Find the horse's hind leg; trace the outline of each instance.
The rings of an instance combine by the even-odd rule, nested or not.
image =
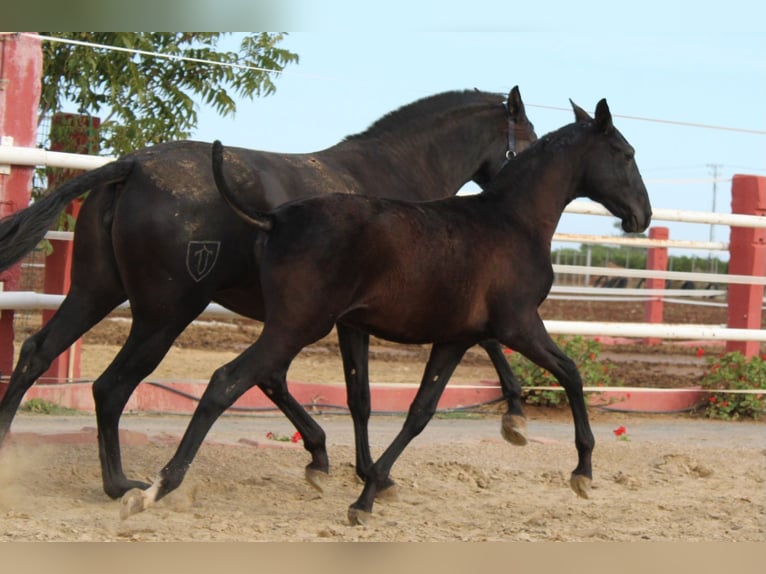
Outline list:
[[[500,343],[494,340],[481,342],[480,344],[488,354],[498,374],[502,392],[507,404],[507,410],[502,419],[501,432],[504,439],[512,444],[522,446],[527,444],[526,427],[526,418],[523,411],[521,396],[521,386],[504,355]]]
[[[347,392],[347,401],[354,427],[356,452],[356,472],[359,478],[366,480],[369,469],[373,463],[370,450],[368,430],[368,425],[371,409],[371,399],[369,381],[369,335],[354,328],[339,324],[336,326],[343,363]],[[387,491],[387,494],[394,494],[394,490],[388,490],[396,485],[388,477],[385,484],[378,490],[379,495]]]
[[[125,299],[121,289],[117,285],[108,286],[103,284],[103,289],[94,289],[91,284],[85,293],[75,282],[57,311],[44,327],[26,340],[22,346],[17,364],[12,374],[7,391],[0,404],[0,446],[9,431],[12,421],[25,393],[49,367],[52,361],[105,316],[117,305]]]
[[[419,389],[411,405],[402,428],[389,446],[370,469],[361,496],[349,507],[348,518],[350,523],[356,525],[365,523],[371,512],[378,488],[385,484],[394,463],[414,437],[421,433],[436,411],[439,400],[451,376],[466,350],[464,345],[435,344],[432,348]]]
[[[104,492],[112,498],[118,498],[132,488],[147,487],[146,483],[127,479],[123,471],[119,438],[119,421],[126,404],[138,384],[155,369],[165,356],[176,338],[204,307],[204,303],[199,303],[194,307],[187,309],[183,314],[167,317],[160,314],[135,311],[130,333],[124,345],[104,372],[94,383],[93,387],[98,433],[98,442]]]

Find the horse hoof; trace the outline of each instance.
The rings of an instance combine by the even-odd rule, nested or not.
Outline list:
[[[110,485],[104,485],[104,491],[107,496],[114,500],[120,499],[121,498],[130,491],[135,489],[144,490],[148,489],[151,485],[148,483],[126,479],[125,482],[117,483]]]
[[[523,446],[527,444],[526,427],[526,419],[524,416],[505,413],[502,418],[501,433],[503,438],[508,442],[517,446]]]
[[[327,472],[318,470],[307,466],[305,470],[305,479],[309,484],[321,493],[324,493],[324,485],[327,481],[329,477],[329,473]]]
[[[145,491],[138,489],[133,489],[124,494],[120,503],[120,517],[122,521],[133,515],[144,511],[147,507]]]
[[[353,526],[366,526],[371,518],[372,513],[357,508],[353,507],[349,507],[348,514],[348,519],[349,523]]]
[[[582,498],[586,499],[590,498],[588,492],[589,492],[591,485],[591,479],[586,476],[582,475],[572,474],[570,481],[570,485],[573,490],[576,494]]]

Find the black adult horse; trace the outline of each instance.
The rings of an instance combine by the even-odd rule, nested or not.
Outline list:
[[[338,194],[290,203],[266,214],[244,205],[225,183],[220,142],[213,144],[213,167],[218,187],[240,215],[265,232],[252,247],[258,254],[265,321],[261,337],[241,355],[215,372],[176,452],[149,489],[132,491],[123,496],[121,514],[125,517],[142,510],[179,486],[213,422],[243,393],[256,384],[273,397],[287,395],[285,372],[300,349],[326,335],[336,323],[402,343],[434,343],[422,380],[401,431],[367,473],[364,490],[348,511],[351,523],[364,523],[380,487],[387,485],[390,469],[407,444],[421,432],[435,411],[439,397],[466,349],[480,341],[495,338],[551,372],[565,390],[573,413],[578,463],[569,481],[575,493],[586,498],[592,476],[591,456],[594,443],[577,366],[551,340],[537,310],[548,294],[553,278],[549,244],[566,204],[583,195],[601,203],[621,219],[625,232],[644,231],[651,219],[650,202],[634,158],[634,150],[614,126],[606,100],[599,101],[594,119],[573,104],[577,121],[544,137],[504,168],[481,194],[420,203]]]
[[[25,342],[0,407],[0,445],[25,392],[48,367],[53,359],[124,300],[129,299],[133,317],[129,338],[112,363],[93,385],[104,491],[116,499],[130,489],[149,485],[128,479],[122,469],[118,430],[120,414],[135,387],[156,368],[177,336],[212,300],[247,317],[263,319],[258,262],[252,247],[260,233],[233,215],[215,188],[210,166],[210,144],[192,142],[160,144],[125,156],[117,161],[72,180],[28,208],[0,221],[0,269],[7,267],[34,247],[62,209],[72,200],[91,189],[83,205],[75,232],[71,290],[50,322]],[[484,186],[515,152],[524,150],[536,138],[517,87],[513,88],[504,104],[502,95],[476,91],[448,92],[420,100],[385,116],[366,131],[325,150],[309,154],[280,154],[231,148],[226,159],[242,175],[235,181],[254,209],[271,209],[286,201],[337,191],[420,201],[454,195],[468,179]],[[367,365],[368,335],[344,324],[338,331],[348,390],[348,400],[357,436],[357,471],[361,477],[372,463],[366,430],[370,410]],[[324,432],[291,396],[281,394],[271,397],[301,433],[312,460],[306,469],[307,477],[317,486],[329,469]],[[484,344],[498,372],[508,405],[502,429],[508,441],[524,444],[524,423],[519,388],[496,341]]]

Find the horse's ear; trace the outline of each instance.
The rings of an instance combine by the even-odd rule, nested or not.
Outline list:
[[[518,86],[514,86],[508,95],[507,106],[509,114],[513,119],[517,121],[520,119],[525,117],[525,109]]]
[[[574,112],[576,122],[587,122],[592,121],[593,118],[583,109],[577,105],[570,99],[570,103]]]
[[[607,104],[606,99],[602,99],[597,103],[595,118],[595,124],[598,129],[603,132],[606,133],[614,129],[611,113]]]

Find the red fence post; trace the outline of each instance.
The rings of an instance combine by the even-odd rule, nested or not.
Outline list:
[[[760,277],[766,276],[766,228],[751,228],[731,227],[730,236],[730,258],[728,270],[730,274]],[[764,285],[739,285],[731,284],[728,288],[728,328],[760,329],[764,290]],[[766,216],[766,177],[738,174],[733,176],[732,185],[732,213]],[[727,341],[726,352],[738,351],[747,356],[758,355],[760,344],[756,341]]]
[[[37,116],[41,89],[42,59],[41,40],[37,37],[18,34],[0,36],[0,135],[5,143],[16,146],[35,147],[37,138]],[[28,206],[34,171],[33,167],[13,166],[0,166],[0,218]],[[13,369],[14,347],[13,310],[1,310],[0,315],[0,371],[6,376]],[[21,265],[17,264],[0,273],[0,279],[6,291],[18,290],[20,285]],[[4,388],[0,386],[0,397],[4,392]]]
[[[98,139],[95,135],[100,125],[98,118],[76,114],[58,113],[51,120],[51,151],[91,154],[98,149]],[[44,292],[54,294],[66,294],[70,287],[70,279],[72,260],[73,242],[64,240],[51,240],[53,252],[45,258]],[[79,338],[75,343],[56,358],[42,377],[51,379],[55,382],[62,382],[80,377],[80,362],[82,342]],[[48,186],[53,189],[82,172],[77,170],[59,169],[50,169],[48,173]],[[79,199],[67,206],[66,213],[76,220],[81,203]],[[43,324],[47,323],[56,311],[45,310],[43,314]]]
[[[646,269],[653,271],[667,271],[668,253],[667,247],[660,247],[652,246],[647,249]],[[659,324],[663,322],[663,314],[664,302],[662,296],[652,296],[645,303],[645,322]],[[667,240],[669,237],[669,229],[666,227],[651,227],[649,230],[649,239]],[[645,289],[663,289],[665,285],[665,280],[661,278],[648,278],[645,283]],[[645,343],[651,345],[661,344],[662,339],[653,337],[645,339]]]

